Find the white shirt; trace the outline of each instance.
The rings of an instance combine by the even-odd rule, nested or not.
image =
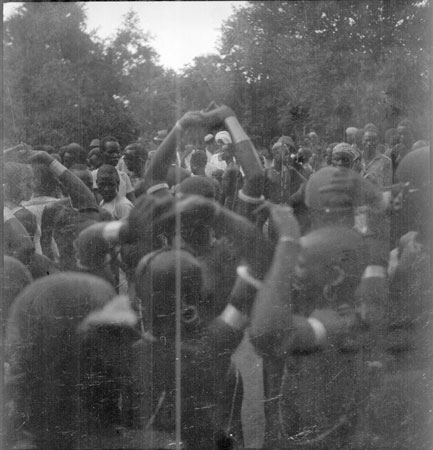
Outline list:
[[[225,161],[219,159],[220,154],[216,153],[211,156],[205,168],[205,172],[206,176],[211,177],[212,177],[212,174],[218,170],[220,170],[224,171],[227,167],[227,165]]]
[[[130,212],[134,205],[125,197],[120,196],[118,193],[112,201],[108,202],[101,201],[100,206],[102,208],[110,213],[114,220],[119,220],[128,217]]]

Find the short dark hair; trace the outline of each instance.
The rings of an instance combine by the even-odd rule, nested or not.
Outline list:
[[[115,143],[119,144],[119,142],[117,138],[113,136],[106,136],[102,138],[100,142],[100,149],[103,153],[105,151],[105,147],[106,143],[111,142],[117,142]]]
[[[207,155],[205,151],[201,150],[197,150],[192,153],[190,161],[191,166],[193,165],[199,167],[205,167],[207,163]]]
[[[99,168],[97,174],[97,179],[105,175],[109,175],[114,177],[117,181],[120,181],[119,175],[117,170],[114,166],[105,164],[100,167]]]
[[[125,147],[125,152],[128,148],[129,149],[136,151],[140,158],[146,161],[148,157],[148,152],[145,146],[142,142],[132,142]]]
[[[81,164],[86,164],[87,160],[87,152],[82,146],[77,143],[72,143],[67,145],[64,154],[69,153],[72,157],[74,161],[74,163]]]

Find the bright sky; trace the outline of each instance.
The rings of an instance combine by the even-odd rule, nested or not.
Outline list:
[[[233,11],[233,7],[238,7],[246,3],[242,1],[147,1],[125,2],[121,1],[103,2],[91,2],[85,2],[88,17],[87,24],[89,31],[95,30],[100,38],[108,38],[120,25],[125,14],[132,9],[139,14],[142,31],[149,32],[153,38],[152,45],[160,56],[160,63],[166,67],[177,70],[192,62],[193,57],[216,52],[216,44],[222,22],[230,16]],[[3,11],[5,20],[21,3],[5,3]]]

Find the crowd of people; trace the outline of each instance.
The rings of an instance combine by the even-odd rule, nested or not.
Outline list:
[[[257,150],[229,107],[213,105],[206,110],[186,112],[170,130],[159,130],[152,146],[139,140],[122,147],[114,135],[92,140],[88,150],[73,142],[57,150],[49,145],[31,147],[24,144],[4,150],[4,310],[7,320],[1,330],[5,350],[5,444],[12,449],[144,449],[148,448],[219,449],[245,448],[241,412],[245,386],[232,355],[245,338],[263,360],[264,449],[356,450],[430,450],[433,445],[433,377],[431,249],[432,241],[430,147],[427,141],[416,141],[412,122],[405,120],[382,136],[375,124],[347,128],[345,141],[324,145],[314,131],[298,144],[288,135],[274,138],[267,149]],[[186,141],[190,130],[203,131],[201,147]]]

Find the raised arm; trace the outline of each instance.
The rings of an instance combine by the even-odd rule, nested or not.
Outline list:
[[[65,187],[71,199],[72,206],[77,209],[87,209],[92,208],[97,209],[96,201],[93,194],[81,180],[58,161],[45,152],[40,151],[30,153],[30,163],[42,164],[47,165],[50,170],[61,182]]]

